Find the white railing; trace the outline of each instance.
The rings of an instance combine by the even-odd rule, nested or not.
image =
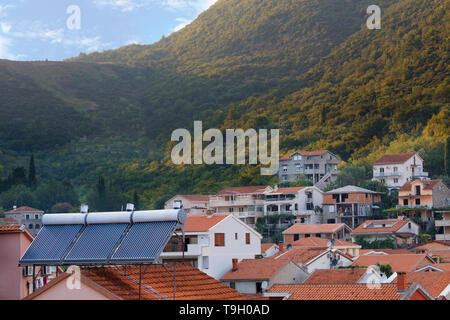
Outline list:
[[[449,227],[450,225],[450,220],[435,220],[435,226],[437,227],[446,226],[444,227]]]

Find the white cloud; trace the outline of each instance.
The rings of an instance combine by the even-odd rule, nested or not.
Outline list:
[[[168,8],[176,10],[185,9],[189,8],[195,11],[196,15],[207,9],[217,1],[218,0],[162,0],[162,6]]]
[[[113,8],[121,10],[123,12],[130,12],[137,8],[142,7],[146,5],[151,1],[148,0],[95,0],[96,5],[105,6],[113,7]]]
[[[27,57],[24,55],[16,55],[10,52],[10,48],[12,44],[12,40],[9,38],[0,35],[0,59],[18,60]]]
[[[16,7],[13,5],[7,5],[9,4],[4,5],[0,4],[0,18],[6,16],[6,10],[12,8]]]
[[[180,23],[172,30],[175,32],[180,30],[193,21],[188,19],[182,18],[176,18],[176,21]]]
[[[109,43],[105,43],[101,41],[101,37],[99,36],[95,36],[97,37],[82,37],[74,39],[68,39],[64,41],[63,42],[64,45],[75,46],[82,49],[86,50],[86,52],[90,52],[99,51],[106,48],[106,47],[110,45]]]

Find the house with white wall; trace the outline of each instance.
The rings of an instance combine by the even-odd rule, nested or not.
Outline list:
[[[245,186],[243,187],[233,187],[225,188],[215,195],[210,196],[210,207],[218,214],[232,214],[251,227],[255,227],[256,220],[264,215],[265,194],[273,190],[270,186]]]
[[[262,236],[257,232],[232,214],[209,214],[204,216],[196,215],[187,216],[185,224],[185,241],[183,245],[181,232],[177,231],[170,240],[160,256],[161,262],[179,262],[183,260],[216,279],[220,279],[226,272],[232,268],[232,259],[236,259],[240,261],[243,259],[252,259],[261,254],[261,242]]]
[[[428,179],[428,172],[423,172],[423,160],[418,153],[414,152],[409,153],[395,154],[386,154],[373,163],[373,179],[371,180],[382,182],[390,189],[398,189],[408,181],[412,181],[416,179]]]
[[[209,204],[209,195],[204,195],[193,194],[189,195],[177,195],[171,198],[165,202],[164,209],[172,209],[181,207],[185,210],[187,215],[199,215],[206,214],[209,209],[210,209]]]
[[[272,191],[265,193],[264,213],[265,215],[276,214],[282,214],[286,213],[296,215],[300,223],[313,224],[320,223],[320,213],[315,209],[323,207],[323,192],[319,188],[312,186],[279,188],[275,186]]]

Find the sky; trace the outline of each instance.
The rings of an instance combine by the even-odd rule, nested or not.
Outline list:
[[[0,0],[0,59],[19,60],[46,60],[57,61],[76,56],[81,52],[86,53],[118,48],[132,43],[147,44],[153,43],[170,34],[181,29],[195,19],[199,14],[218,0]]]

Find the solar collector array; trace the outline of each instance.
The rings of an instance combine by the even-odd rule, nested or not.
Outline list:
[[[149,211],[102,213],[74,214],[58,214],[44,215],[43,222],[43,227],[18,264],[27,265],[33,264],[48,265],[98,265],[151,263],[158,257],[172,235],[177,225],[183,224],[186,216],[184,210],[155,210]]]

